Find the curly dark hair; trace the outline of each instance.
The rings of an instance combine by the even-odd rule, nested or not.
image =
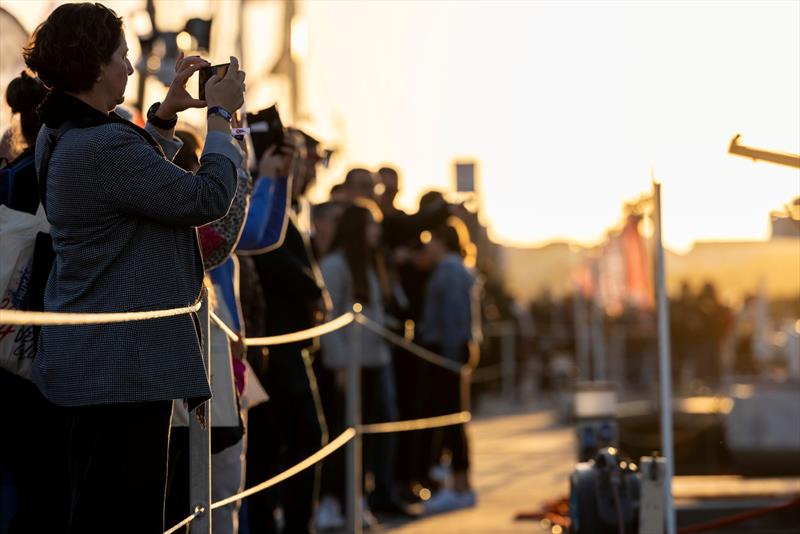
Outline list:
[[[45,21],[37,27],[28,46],[23,49],[24,59],[29,68],[35,72],[47,87],[68,92],[81,92],[90,90],[100,74],[101,65],[109,62],[115,50],[119,47],[122,33],[122,19],[112,10],[99,3],[76,3],[62,5],[55,9]]]

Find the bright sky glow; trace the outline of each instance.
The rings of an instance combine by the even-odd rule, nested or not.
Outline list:
[[[419,195],[429,188],[451,189],[453,160],[470,157],[479,161],[484,217],[495,239],[511,244],[538,244],[563,239],[594,243],[620,218],[622,203],[650,189],[651,170],[663,182],[665,239],[671,248],[685,249],[698,239],[765,239],[768,235],[768,213],[800,193],[800,171],[727,155],[730,137],[741,132],[743,144],[800,154],[800,2],[626,2],[376,1],[304,0],[297,9],[304,15],[308,36],[303,78],[309,128],[343,148],[335,170],[321,177],[320,191],[340,180],[347,165],[393,163],[401,169],[404,179],[401,204],[413,208]],[[266,73],[279,48],[280,3],[247,0],[245,66],[248,71],[248,103],[252,108],[284,98],[280,81],[257,85],[257,75]],[[183,19],[215,8],[220,26],[235,27],[237,0],[156,3],[183,8],[159,11],[159,20]],[[4,1],[0,2],[31,29],[57,2]],[[108,3],[124,15],[145,2],[116,0]]]
[[[304,5],[310,28],[309,87],[313,115],[336,117],[345,126],[346,156],[365,163],[396,162],[404,173],[403,203],[412,206],[420,192],[431,187],[450,188],[452,159],[470,155],[480,160],[485,213],[494,236],[504,242],[531,244],[563,238],[593,242],[620,217],[622,202],[649,189],[651,167],[664,185],[665,239],[669,245],[682,250],[698,239],[764,239],[768,233],[768,212],[800,193],[800,172],[727,155],[727,144],[738,131],[744,144],[800,153],[800,3],[796,2],[560,2],[308,2]]]

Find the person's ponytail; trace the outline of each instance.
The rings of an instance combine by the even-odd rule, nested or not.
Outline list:
[[[6,89],[6,100],[13,113],[19,113],[22,133],[25,140],[29,146],[34,146],[38,132],[41,126],[41,121],[37,113],[37,109],[48,92],[46,88],[39,79],[34,77],[23,71],[19,76],[11,81]]]

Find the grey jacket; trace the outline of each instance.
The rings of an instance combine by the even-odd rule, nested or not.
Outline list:
[[[325,366],[331,368],[345,368],[350,358],[358,358],[360,365],[367,367],[378,367],[390,363],[390,352],[383,338],[362,326],[352,323],[345,327],[322,337],[322,361]],[[319,265],[333,304],[333,316],[337,317],[352,310],[355,302],[352,279],[347,261],[341,252],[334,252],[323,259]],[[369,270],[368,275],[371,299],[370,303],[362,303],[364,315],[383,325],[385,321],[380,285],[375,271]],[[360,338],[361,355],[354,355],[352,348],[352,331],[357,328]]]
[[[196,176],[170,163],[181,144],[177,139],[163,139],[149,125],[147,129],[157,139],[168,159],[161,156],[151,145],[128,126],[114,123],[68,130],[57,143],[50,160],[47,181],[47,211],[56,258],[45,292],[45,310],[56,312],[128,312],[191,306],[201,297],[203,266],[195,228],[225,216],[237,188],[236,168],[243,156],[233,140],[222,132],[209,133]],[[211,393],[201,357],[197,316],[193,314],[146,321],[80,326],[50,326],[42,328],[32,378],[44,395],[56,405],[71,406],[209,397]],[[43,127],[36,144],[37,171],[50,129]]]

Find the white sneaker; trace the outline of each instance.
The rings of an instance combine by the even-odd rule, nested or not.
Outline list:
[[[476,505],[477,499],[475,492],[471,490],[464,492],[459,492],[446,488],[439,491],[427,501],[423,503],[425,514],[436,514],[459,509],[472,507]]]
[[[340,504],[338,500],[331,496],[324,496],[321,499],[317,508],[315,522],[316,526],[319,531],[334,530],[342,530],[345,526],[345,519],[342,514]]]
[[[456,492],[459,502],[461,508],[470,508],[476,506],[477,502],[477,495],[474,490],[468,490],[463,492]]]
[[[434,514],[448,511],[458,509],[460,503],[456,492],[448,488],[444,488],[439,491],[428,500],[424,502],[424,510],[426,514]]]

